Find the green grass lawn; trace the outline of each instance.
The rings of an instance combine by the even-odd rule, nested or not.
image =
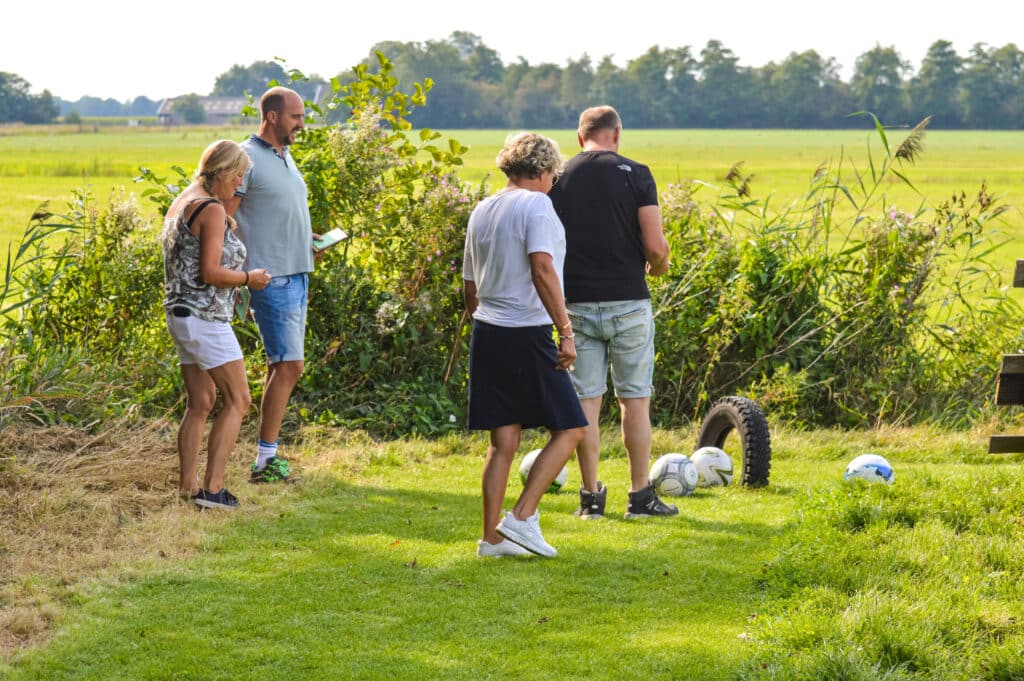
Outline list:
[[[601,473],[610,490],[607,519],[585,523],[572,517],[576,494],[546,495],[540,506],[546,539],[560,550],[558,559],[478,559],[479,477],[484,443],[480,437],[385,443],[356,460],[330,448],[293,451],[307,471],[305,483],[283,488],[245,487],[243,462],[232,467],[229,482],[244,502],[234,515],[178,509],[205,532],[198,557],[181,561],[141,557],[137,570],[70,589],[65,615],[51,644],[22,654],[0,672],[8,679],[313,679],[642,678],[646,679],[815,678],[1021,678],[966,674],[983,662],[1013,673],[1024,669],[1024,620],[1018,579],[1024,537],[1017,513],[1024,503],[1018,460],[989,458],[970,436],[919,430],[900,433],[777,433],[771,483],[767,489],[714,488],[678,500],[680,517],[636,522],[621,519],[626,497],[626,465],[613,442]],[[840,481],[846,461],[867,450],[887,455],[898,473],[893,487],[850,486]],[[691,450],[691,433],[656,432],[655,452]],[[886,616],[893,619],[887,649],[862,648],[884,633]],[[961,611],[963,624],[930,631],[922,622],[955,620]],[[569,490],[578,486],[578,472],[570,465]],[[946,657],[927,656],[940,646]],[[510,482],[510,501],[520,488]]]

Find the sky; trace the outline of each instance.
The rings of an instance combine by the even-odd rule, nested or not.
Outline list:
[[[379,41],[421,42],[446,40],[456,29],[476,34],[508,64],[522,57],[532,64],[547,62],[562,65],[587,53],[594,64],[608,54],[620,67],[655,46],[670,48],[689,46],[696,56],[709,39],[720,40],[746,66],[760,66],[811,49],[840,63],[842,78],[849,80],[857,56],[877,45],[894,48],[916,70],[929,45],[938,40],[949,40],[962,58],[976,42],[998,47],[1024,41],[1019,22],[1008,16],[1006,0],[934,0],[930,4],[898,0],[863,0],[841,3],[806,0],[696,0],[592,0],[589,14],[580,9],[584,3],[555,0],[482,3],[478,0],[391,0],[387,2],[330,2],[318,9],[315,2],[186,0],[163,3],[116,0],[33,0],[9,2],[3,12],[4,36],[0,43],[0,71],[13,72],[28,81],[33,94],[44,90],[71,102],[85,95],[127,101],[141,95],[157,100],[191,92],[209,94],[217,77],[234,65],[283,57],[288,67],[329,78],[361,61]]]

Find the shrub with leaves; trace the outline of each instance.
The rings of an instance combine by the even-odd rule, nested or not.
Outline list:
[[[667,230],[680,266],[654,285],[653,297],[658,317],[658,363],[654,408],[662,422],[697,416],[710,401],[729,393],[748,394],[775,416],[797,424],[861,426],[880,423],[933,421],[962,426],[978,416],[992,393],[996,358],[1005,348],[1019,345],[1020,334],[1014,322],[1021,312],[987,258],[999,244],[991,240],[991,226],[1004,210],[983,187],[972,201],[964,193],[930,211],[922,207],[910,213],[888,205],[882,189],[891,176],[913,187],[901,168],[920,153],[927,118],[893,151],[884,129],[875,119],[884,154],[877,161],[869,148],[869,169],[823,166],[816,171],[803,201],[773,212],[768,199],[753,199],[751,179],[735,167],[727,179],[728,188],[705,214],[694,201],[695,184],[670,185],[663,203]]]

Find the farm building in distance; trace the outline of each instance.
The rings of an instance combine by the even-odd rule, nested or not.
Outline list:
[[[240,121],[243,107],[247,105],[248,101],[245,97],[200,97],[199,99],[205,114],[205,124],[212,125],[223,125],[236,124]],[[180,125],[186,122],[181,114],[175,111],[175,102],[182,98],[167,98],[161,102],[157,112],[157,117],[160,124],[165,125]]]

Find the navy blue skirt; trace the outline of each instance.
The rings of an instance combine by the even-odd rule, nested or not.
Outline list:
[[[586,426],[587,421],[567,371],[556,369],[557,349],[552,337],[552,325],[521,327],[502,327],[474,320],[470,351],[468,428],[472,430],[492,430],[501,426],[517,424],[525,428],[545,427],[552,430],[563,430]]]

